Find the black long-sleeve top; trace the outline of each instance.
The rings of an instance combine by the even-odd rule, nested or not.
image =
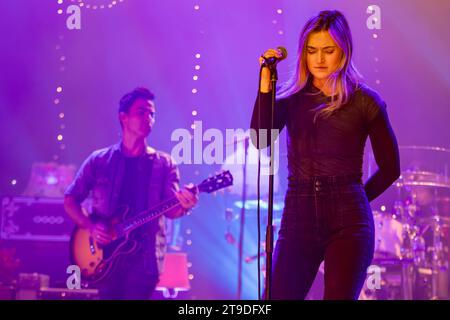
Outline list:
[[[366,182],[364,186],[369,201],[373,200],[386,190],[400,176],[400,164],[398,147],[395,135],[390,124],[386,109],[386,104],[377,93],[366,85],[362,85],[352,93],[349,102],[328,117],[319,116],[315,122],[313,109],[330,100],[317,88],[310,81],[303,89],[288,97],[276,101],[274,112],[274,129],[281,131],[286,126],[288,131],[287,139],[289,179],[318,176],[330,176],[356,174],[362,177],[363,155],[366,141],[369,136],[371,143],[378,169]],[[262,129],[270,130],[271,101],[272,93],[259,93],[256,100],[251,121],[251,128],[255,130]],[[270,142],[270,134],[267,141],[260,140],[259,146],[256,138],[252,140],[253,144],[259,148],[265,148]],[[259,112],[260,120],[258,122],[258,110],[260,106]]]

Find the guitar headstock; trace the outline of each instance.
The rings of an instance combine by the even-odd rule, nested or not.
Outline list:
[[[229,171],[224,171],[212,177],[208,178],[204,180],[197,186],[200,192],[212,193],[213,192],[224,188],[232,185],[233,183],[233,177]]]

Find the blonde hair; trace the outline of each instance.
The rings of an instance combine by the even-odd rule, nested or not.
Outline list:
[[[316,112],[314,122],[319,115],[327,117],[348,102],[352,93],[359,85],[362,81],[362,77],[352,62],[353,45],[351,32],[346,19],[342,13],[336,10],[330,11],[326,10],[321,12],[316,16],[310,18],[302,29],[299,40],[298,52],[296,69],[292,76],[280,89],[277,98],[285,98],[301,90],[307,85],[308,81],[312,81],[312,76],[306,64],[307,44],[308,39],[311,33],[323,31],[328,31],[330,35],[342,51],[342,55],[341,60],[337,68],[329,77],[325,83],[332,89],[331,101],[318,106],[315,110]]]

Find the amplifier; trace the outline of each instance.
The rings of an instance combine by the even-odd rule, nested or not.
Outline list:
[[[99,291],[96,289],[78,289],[56,288],[41,288],[38,295],[38,299],[43,300],[99,300]]]
[[[63,202],[63,198],[45,198],[23,197],[3,197],[1,201],[1,212],[0,239],[11,240],[60,241],[66,242],[70,240],[71,233],[75,225],[70,218],[65,212]]]
[[[95,300],[99,299],[99,291],[96,289],[73,289],[50,287],[49,275],[34,273],[20,273],[17,282],[15,299],[18,300]]]
[[[36,300],[38,297],[38,293],[41,288],[45,288],[49,287],[50,279],[49,275],[34,273],[20,273],[17,283],[16,300]]]

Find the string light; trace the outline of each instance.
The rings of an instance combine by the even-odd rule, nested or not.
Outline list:
[[[126,0],[112,0],[114,1],[108,0],[104,0],[102,3],[98,4],[91,4],[91,0],[71,0],[71,2],[76,4],[80,7],[83,7],[87,9],[97,10],[97,9],[101,10],[106,9],[111,9],[117,5],[124,2]],[[97,0],[97,3],[101,1]]]
[[[67,60],[67,56],[63,54],[62,49],[62,41],[65,39],[63,34],[61,29],[58,38],[58,42],[55,46],[55,50],[58,52],[57,57],[58,55],[59,71],[63,73],[66,69],[65,64]],[[62,107],[61,103],[63,96],[63,85],[58,85],[56,89],[56,93],[58,94],[58,97],[53,99],[54,106]],[[57,114],[58,120],[60,121],[58,126],[60,130],[64,130],[66,127],[65,123],[61,122],[65,120],[65,114],[61,109]],[[59,143],[59,151],[66,149],[66,144],[62,143],[64,138],[62,134],[58,133],[56,138]],[[78,4],[81,8],[84,5],[82,0],[76,0],[78,1],[71,0],[70,2]],[[52,158],[56,161],[60,159],[60,154],[54,154]],[[56,3],[60,6],[64,3],[64,0],[57,0]],[[57,10],[58,14],[61,14],[65,11],[61,7]],[[65,29],[65,24],[61,24],[61,27]]]
[[[198,60],[201,58],[201,53],[197,51],[194,55],[194,57],[197,61]],[[198,74],[195,73],[192,77],[193,81],[198,81],[199,78]],[[194,68],[197,72],[201,68],[199,63],[197,62],[194,67]],[[191,90],[192,94],[196,94],[198,93],[198,89],[195,87]],[[191,112],[192,116],[196,116],[198,111],[194,110]],[[197,3],[194,7],[195,10],[199,10],[199,6]],[[195,124],[191,124],[191,129],[194,130],[195,128]]]
[[[374,69],[373,67],[374,73],[378,73],[378,69],[377,64],[380,60],[378,56],[376,56],[373,58],[374,64]],[[371,35],[372,39],[378,39],[379,37],[378,33],[372,33]],[[380,85],[381,84],[381,80],[379,79],[375,79],[375,83],[376,85]],[[375,45],[370,45],[370,49],[371,51],[375,51]],[[372,11],[373,9],[372,5],[367,8]],[[378,19],[377,17],[373,17],[374,21],[378,21]]]
[[[276,14],[281,15],[283,14],[283,10],[281,8],[277,8],[279,9],[276,9]],[[284,31],[283,29],[279,29],[277,32],[277,33],[279,36],[283,36],[284,35]],[[272,22],[274,25],[278,24],[278,20],[277,19],[273,19]]]
[[[197,49],[193,54],[194,70],[195,70],[192,75],[192,80],[195,84],[195,86],[191,87],[191,92],[194,96],[196,100],[198,95],[199,90],[198,86],[199,75],[199,71],[201,68],[199,60],[201,59],[202,55]],[[197,109],[197,104],[196,107],[192,108],[191,115],[194,117],[198,115]],[[198,12],[200,9],[200,5],[195,2],[193,7],[195,11],[193,12]],[[185,230],[187,237],[190,237],[193,231],[189,228]],[[186,239],[186,245],[190,247],[192,244],[192,239]],[[194,278],[193,272],[188,275],[188,280],[193,280]],[[191,123],[190,127],[193,131],[196,128],[195,123]],[[192,262],[187,263],[188,268],[192,267]],[[199,176],[199,172],[197,169],[194,174]],[[200,30],[199,34],[204,34],[204,30]],[[191,211],[188,211],[187,216],[191,216]],[[193,139],[192,133],[190,133],[190,138]]]

